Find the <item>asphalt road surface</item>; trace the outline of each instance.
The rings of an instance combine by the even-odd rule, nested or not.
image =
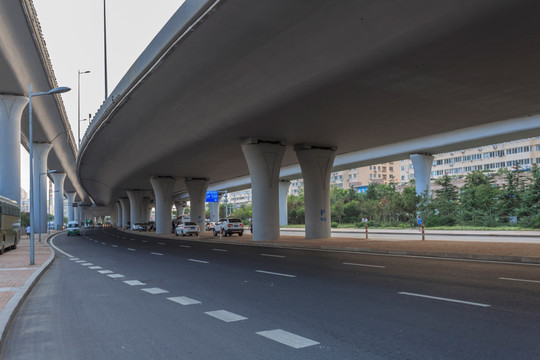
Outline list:
[[[57,259],[29,295],[13,322],[3,348],[1,359],[314,359],[540,359],[540,266],[317,251],[242,246],[192,241],[184,239],[165,240],[108,229],[87,230],[79,237],[61,234],[52,239],[57,251]]]

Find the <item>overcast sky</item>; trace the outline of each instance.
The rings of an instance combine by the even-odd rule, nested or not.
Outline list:
[[[63,100],[76,142],[78,137],[77,118],[77,81],[78,71],[92,71],[81,75],[80,85],[81,109],[81,119],[88,119],[89,113],[93,116],[105,98],[104,81],[104,51],[103,0],[33,0],[59,86],[68,86],[73,90],[62,95]],[[129,68],[154,37],[185,0],[107,0],[107,25],[108,93],[110,94]],[[28,191],[29,187],[29,175],[28,154],[25,150],[21,150],[22,159],[21,170],[22,187]],[[83,121],[80,126],[81,139],[89,121]]]

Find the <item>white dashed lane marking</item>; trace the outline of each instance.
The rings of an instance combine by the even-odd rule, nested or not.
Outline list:
[[[102,269],[102,267],[100,266],[89,266],[88,268],[93,270]]]
[[[204,263],[207,264],[210,262],[201,260],[193,259],[188,259],[188,261],[200,263]]]
[[[80,259],[78,258],[72,257],[74,258],[70,258],[70,260],[75,261]]]
[[[116,278],[122,278],[126,276],[119,274],[111,274],[106,276],[109,276],[107,277]]]
[[[373,265],[367,264],[351,263],[346,262],[342,263],[345,265],[358,266],[363,267],[380,268],[386,268],[386,266]]]
[[[117,248],[119,246],[117,245],[110,245],[113,247]]]
[[[460,300],[445,298],[426,295],[413,293],[405,292],[398,292],[398,294],[412,296],[425,298],[429,299],[436,300],[451,302],[463,304],[476,306],[483,307],[490,307],[490,305]]]
[[[498,279],[503,280],[514,281],[521,282],[536,283],[540,283],[540,281],[538,280],[531,280],[521,279],[511,278],[501,277]]]
[[[128,280],[123,282],[131,286],[142,286],[146,285],[146,284],[140,281],[136,280]]]
[[[159,243],[156,244],[160,245],[167,245],[165,243],[159,242]]]
[[[109,270],[102,270],[98,271],[98,273],[105,274],[110,274],[114,273],[113,271]]]
[[[86,262],[88,263],[81,263],[82,266],[91,266],[94,264],[90,263]]]
[[[132,251],[136,251],[136,249],[131,248],[127,248],[127,250]]]
[[[180,247],[185,248],[191,248],[191,246],[185,245],[180,245]]]
[[[287,277],[292,277],[292,278],[296,277],[296,275],[286,274],[282,273],[272,272],[260,270],[256,270],[256,272],[261,273],[267,274],[280,276]]]
[[[76,263],[82,263],[86,262],[86,260],[77,260]]]
[[[319,344],[319,342],[279,329],[274,330],[257,332],[256,334],[263,336],[267,338],[289,346],[297,349],[315,345]]]
[[[261,256],[272,257],[281,258],[285,258],[285,256],[281,255],[266,254],[262,253],[264,254],[260,254]]]
[[[158,288],[147,288],[145,289],[140,289],[143,291],[147,292],[151,294],[156,294],[169,293],[169,291]]]
[[[237,314],[224,310],[216,310],[218,311],[213,311],[205,312],[205,314],[212,316],[216,318],[225,322],[233,322],[237,321],[246,320],[247,318]]]
[[[163,256],[165,254],[154,252],[149,253],[153,255]]]
[[[223,252],[228,252],[228,250],[224,249],[215,248],[211,250],[214,250],[212,251]]]
[[[201,302],[197,300],[188,297],[182,296],[178,297],[174,297],[168,298],[166,299],[177,303],[183,305],[187,305],[200,304]]]

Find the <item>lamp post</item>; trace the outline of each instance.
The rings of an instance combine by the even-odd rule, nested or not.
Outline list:
[[[77,82],[78,88],[78,147],[80,147],[80,121],[81,123],[80,114],[80,75],[90,73],[90,71],[89,70],[83,71],[78,70],[78,84]]]
[[[33,137],[32,114],[32,97],[45,95],[49,95],[61,93],[71,90],[70,88],[66,87],[58,87],[50,90],[46,92],[40,92],[32,93],[32,84],[29,84],[29,146],[30,168],[30,227],[31,231],[30,252],[30,265],[34,265],[34,221],[34,215],[35,211],[32,207],[32,202],[34,201],[33,184],[33,170],[34,166],[33,151]]]
[[[52,173],[54,173],[58,170],[51,170],[44,173],[40,173],[40,175],[38,179],[38,193],[39,209],[38,214],[39,212],[39,242],[41,242],[41,234],[42,224],[41,219],[42,221],[41,211],[42,207],[41,206],[41,177],[42,175],[46,175]],[[47,229],[49,226],[48,221],[47,222]],[[48,215],[47,218],[48,219]]]

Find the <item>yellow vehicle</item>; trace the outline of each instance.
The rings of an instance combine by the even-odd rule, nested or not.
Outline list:
[[[3,254],[6,249],[16,249],[20,237],[20,210],[18,204],[14,201],[1,196],[0,197],[0,254]]]

